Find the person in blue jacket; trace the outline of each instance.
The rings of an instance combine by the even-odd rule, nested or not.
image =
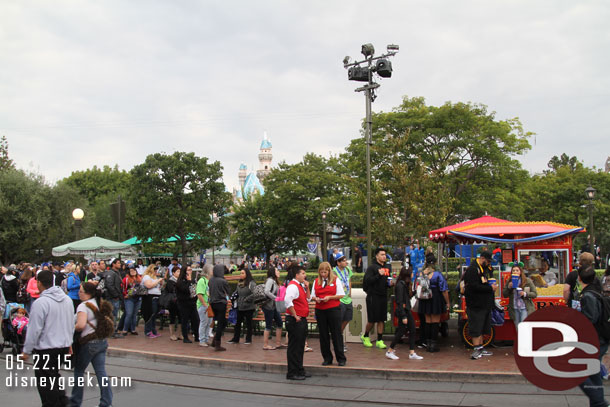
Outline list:
[[[79,271],[74,263],[69,263],[66,267],[66,282],[67,294],[71,299],[73,303],[75,312],[76,312],[76,309],[81,302],[79,297],[80,283],[80,279],[78,276]]]

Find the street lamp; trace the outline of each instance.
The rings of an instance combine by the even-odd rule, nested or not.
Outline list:
[[[589,187],[585,189],[585,195],[589,202],[588,206],[589,216],[589,247],[590,253],[594,254],[595,249],[594,248],[594,240],[593,217],[593,200],[595,196],[596,191],[590,184]]]
[[[366,110],[366,133],[365,137],[366,151],[367,183],[367,252],[369,260],[372,253],[371,220],[371,193],[370,148],[372,141],[372,117],[371,104],[376,99],[375,90],[381,86],[374,82],[374,73],[383,78],[390,78],[392,73],[392,66],[388,58],[395,55],[399,51],[399,46],[391,44],[387,46],[387,52],[377,57],[374,56],[375,50],[372,44],[363,44],[361,51],[365,58],[361,61],[351,62],[351,58],[347,55],[343,60],[344,68],[348,70],[348,79],[369,83],[359,88],[355,89],[356,92],[365,92]]]
[[[80,230],[82,226],[82,220],[84,216],[84,211],[79,208],[75,208],[72,213],[72,217],[73,217],[76,229],[76,240],[80,240]]]
[[[323,229],[322,238],[322,261],[327,261],[327,245],[326,226],[326,222],[327,214],[326,210],[321,211]]]

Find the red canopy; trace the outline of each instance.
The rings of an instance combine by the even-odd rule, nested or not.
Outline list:
[[[448,239],[447,234],[448,230],[453,230],[464,227],[475,225],[486,225],[501,224],[512,223],[512,222],[487,215],[485,216],[464,222],[448,226],[430,231],[428,235],[430,240],[436,242],[443,242]]]

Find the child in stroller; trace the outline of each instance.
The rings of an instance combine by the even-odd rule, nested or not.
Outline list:
[[[3,342],[0,343],[0,352],[2,352],[5,347],[10,347],[14,356],[21,353],[25,341],[26,329],[25,329],[29,320],[23,304],[10,303],[7,304],[2,322],[2,330]]]

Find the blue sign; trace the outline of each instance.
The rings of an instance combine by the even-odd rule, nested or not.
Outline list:
[[[312,243],[308,243],[307,246],[308,251],[315,254],[317,250],[318,244]]]

